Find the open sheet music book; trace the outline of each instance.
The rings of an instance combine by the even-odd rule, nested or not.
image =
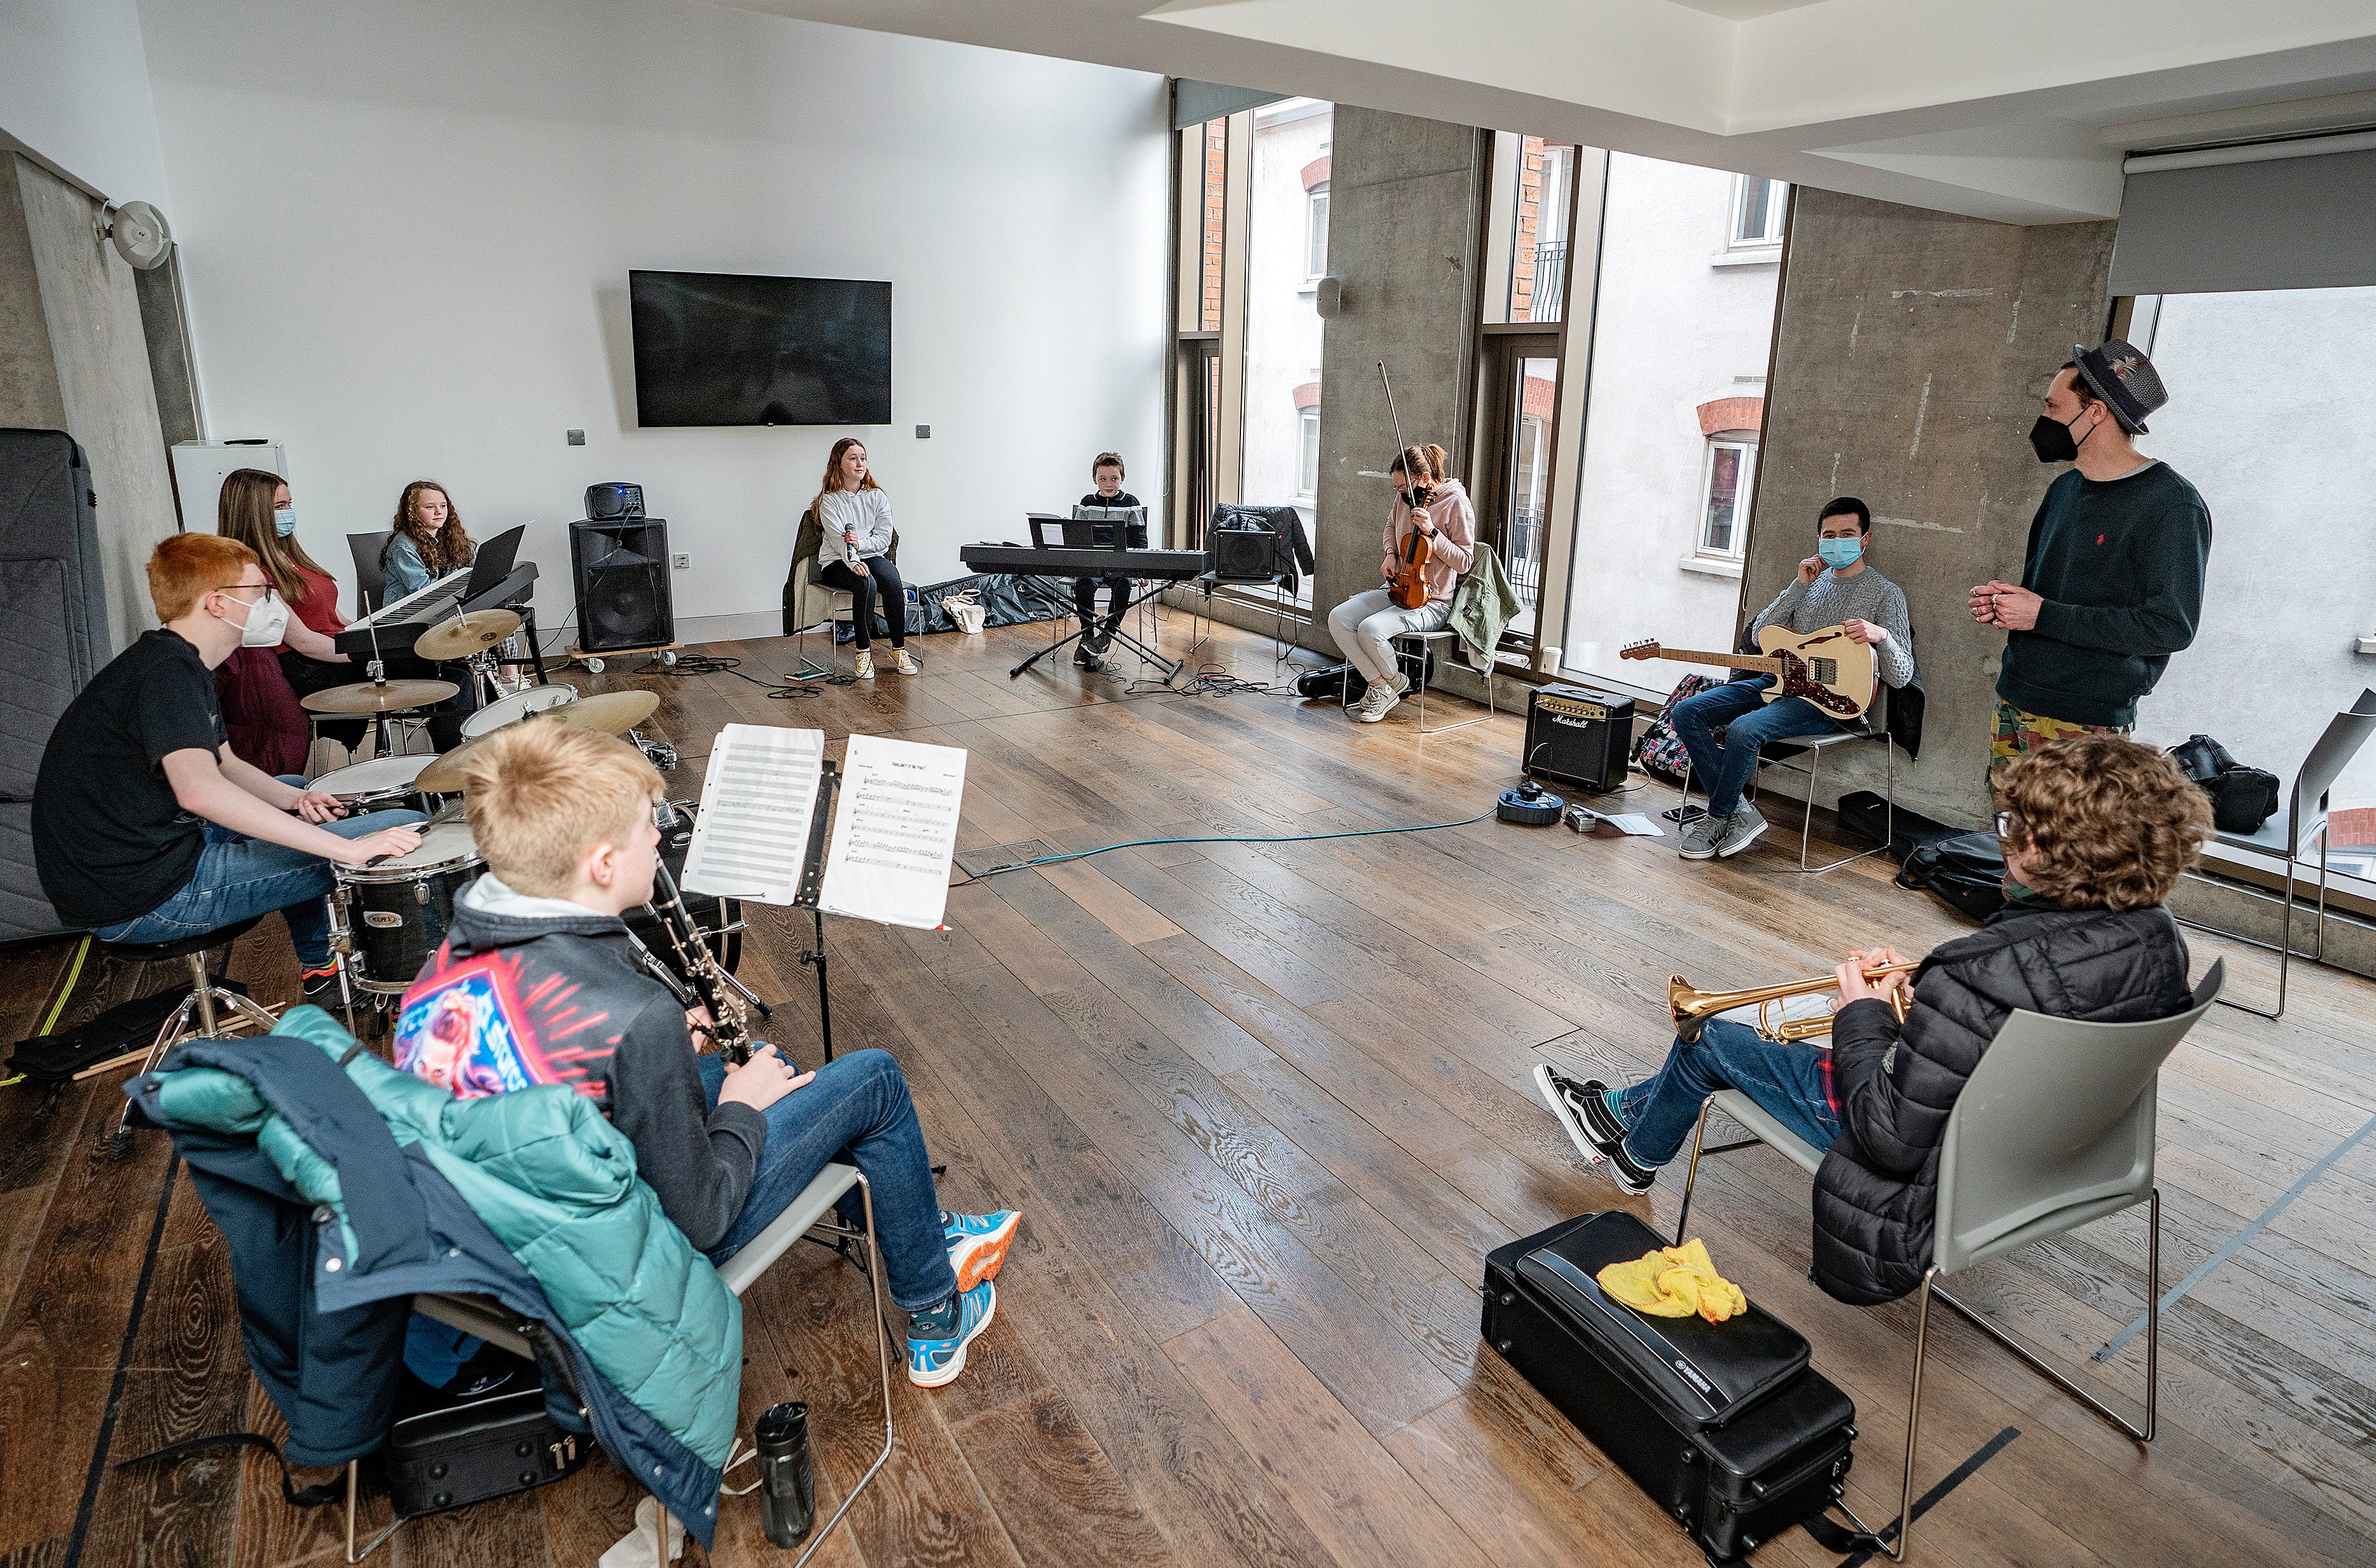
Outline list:
[[[843,799],[824,859],[822,889],[814,903],[822,911],[929,930],[942,923],[963,790],[966,757],[964,750],[853,734],[846,751]],[[689,891],[785,906],[797,903],[812,839],[825,768],[823,731],[733,723],[721,730],[712,749],[682,884]]]

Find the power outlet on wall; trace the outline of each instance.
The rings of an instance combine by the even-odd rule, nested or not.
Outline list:
[[[688,552],[677,552],[672,555],[672,566],[678,570],[690,569],[690,556]]]
[[[570,429],[565,432],[566,445],[573,446],[582,446],[586,444],[585,432],[581,429]]]

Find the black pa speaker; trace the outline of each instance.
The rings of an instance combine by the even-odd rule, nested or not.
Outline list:
[[[645,502],[640,485],[624,481],[606,481],[587,488],[585,503],[588,517],[594,520],[609,520],[641,518],[645,516]]]
[[[1530,697],[1522,763],[1523,771],[1538,778],[1557,779],[1593,793],[1607,793],[1624,785],[1634,735],[1634,698],[1556,683],[1536,688]]]
[[[576,646],[590,653],[664,647],[675,641],[665,519],[636,518],[613,521],[579,520],[570,526],[571,557],[579,635]]]

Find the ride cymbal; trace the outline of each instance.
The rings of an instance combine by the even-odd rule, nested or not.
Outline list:
[[[497,609],[481,611],[439,623],[418,636],[413,650],[417,657],[433,662],[465,658],[507,638],[522,625],[522,617],[516,612]]]
[[[304,709],[317,713],[346,715],[375,714],[432,706],[455,696],[460,688],[449,681],[415,679],[376,683],[365,682],[322,690],[300,699]]]

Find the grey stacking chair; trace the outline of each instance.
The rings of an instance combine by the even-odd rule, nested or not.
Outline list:
[[[808,1541],[792,1568],[801,1568],[830,1535],[888,1458],[893,1449],[892,1395],[888,1336],[884,1320],[882,1278],[870,1184],[855,1166],[828,1162],[777,1218],[717,1270],[722,1281],[739,1298],[797,1241],[815,1231],[841,1247],[860,1247],[871,1290],[883,1401],[885,1443],[869,1468],[845,1496],[840,1505]],[[541,1362],[521,1320],[500,1303],[485,1296],[422,1294],[413,1297],[413,1308],[429,1317],[494,1344],[526,1360]],[[357,1470],[350,1464],[346,1504],[346,1562],[357,1563],[395,1532],[400,1519],[359,1550],[356,1545]],[[854,1188],[860,1192],[864,1229],[851,1227],[834,1211],[839,1199]],[[657,1562],[666,1563],[667,1509],[661,1507],[658,1522]]]
[[[1930,1301],[1938,1300],[2086,1408],[2135,1442],[2152,1442],[2157,1413],[2159,1200],[2154,1179],[2157,1074],[2162,1063],[2218,996],[2225,980],[2224,960],[2215,960],[2184,1012],[2157,1021],[2120,1024],[2083,1022],[2015,1010],[2002,1026],[1953,1107],[1942,1148],[1932,1258],[1918,1291],[1918,1321],[1897,1538],[1886,1554],[1903,1562],[1908,1549]],[[1933,1282],[2140,1203],[2148,1205],[2144,1422],[2132,1424]],[[1739,1090],[1723,1090],[1704,1105],[1677,1226],[1677,1245],[1684,1239],[1697,1163],[1705,1156],[1768,1143],[1812,1176],[1824,1158]],[[1747,1141],[1704,1148],[1709,1110],[1729,1114],[1753,1135]]]
[[[2326,916],[2329,796],[2334,782],[2376,731],[2376,689],[2364,689],[2351,708],[2336,713],[2311,750],[2296,776],[2287,811],[2250,835],[2215,831],[2215,840],[2226,847],[2258,850],[2283,857],[2286,873],[2280,941],[2274,943],[2229,932],[2191,920],[2180,922],[2281,955],[2276,1005],[2271,1012],[2223,998],[2226,1004],[2272,1019],[2284,1016],[2291,950],[2291,921],[2297,900],[2297,869],[2304,864],[2303,849],[2315,838],[2318,847],[2319,895],[2311,960],[2323,963]]]

